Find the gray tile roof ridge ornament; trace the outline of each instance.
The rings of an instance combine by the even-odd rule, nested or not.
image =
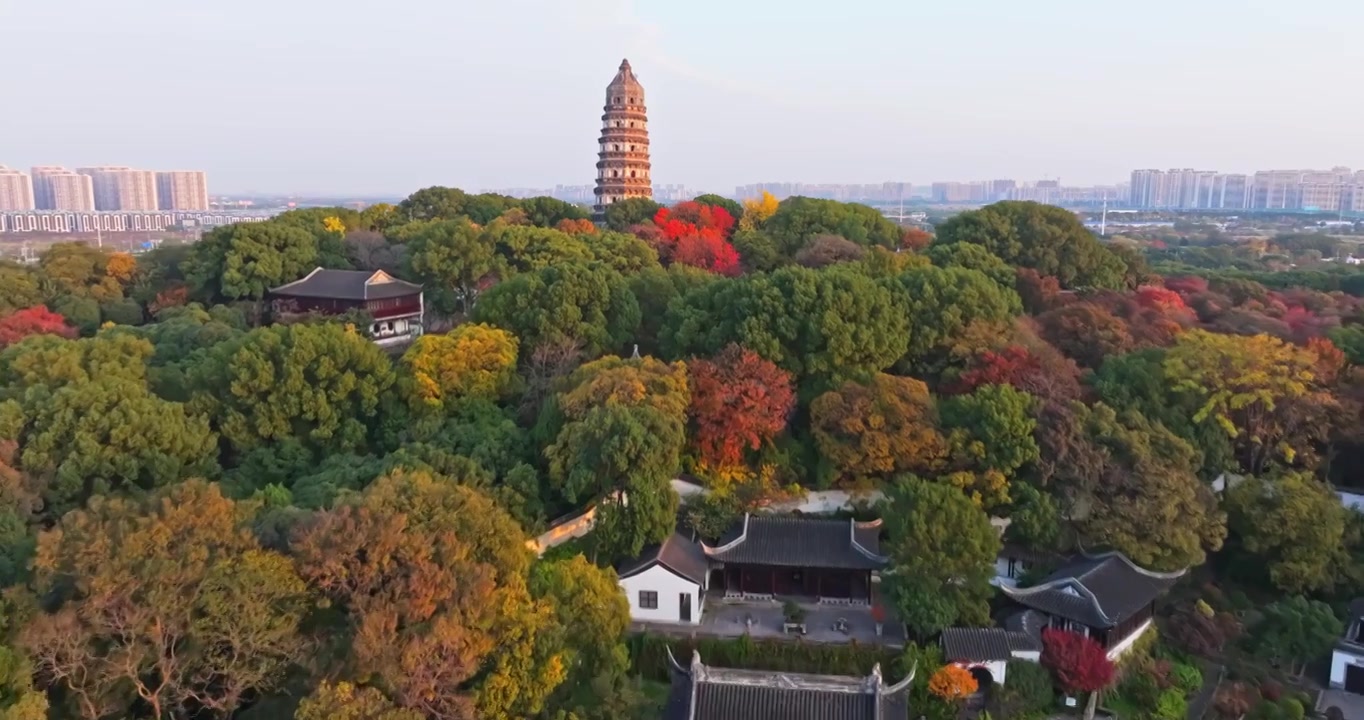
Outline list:
[[[1094,560],[1106,560],[1115,557],[1140,574],[1157,580],[1171,580],[1179,578],[1187,573],[1188,568],[1184,568],[1177,571],[1161,572],[1147,569],[1137,564],[1123,553],[1115,550],[1099,553],[1089,553],[1081,547],[1080,552],[1084,558]]]
[[[857,530],[862,529],[866,529],[879,528],[882,522],[880,518],[871,521],[859,522],[854,519],[850,519],[850,541],[853,548],[863,555],[873,560],[880,562],[889,562],[889,557],[874,553],[861,545],[858,541],[857,536]]]
[[[750,513],[744,513],[743,528],[739,536],[730,542],[720,546],[712,547],[702,542],[702,548],[706,555],[712,555],[726,551],[742,543],[747,537],[750,517]]]

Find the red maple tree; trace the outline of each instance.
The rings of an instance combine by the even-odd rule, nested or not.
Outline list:
[[[735,225],[734,218],[724,208],[688,201],[671,208],[660,208],[653,220],[656,232],[650,232],[648,237],[640,235],[654,246],[663,260],[694,266],[722,275],[737,276],[741,271],[739,254],[726,239]]]
[[[1166,288],[1183,296],[1187,296],[1207,292],[1208,290],[1208,283],[1206,279],[1195,276],[1184,276],[1180,277],[1173,277],[1164,279],[1164,284]]]
[[[1090,701],[1085,714],[1086,719],[1092,717],[1098,693],[1112,683],[1115,673],[1115,667],[1103,647],[1089,637],[1072,632],[1045,628],[1042,635],[1043,645],[1041,664],[1051,672],[1059,687],[1068,694],[1091,693]]]
[[[52,312],[43,306],[35,306],[14,312],[0,319],[0,349],[14,344],[31,335],[44,334],[52,334],[73,339],[77,333],[76,329],[67,325],[62,315]]]
[[[1187,311],[1187,307],[1182,297],[1176,292],[1167,288],[1152,286],[1143,286],[1136,291],[1136,299],[1138,304],[1144,308],[1155,309],[1167,313]]]
[[[795,404],[795,395],[792,375],[750,350],[732,343],[711,359],[696,359],[689,364],[692,395],[689,413],[696,429],[692,436],[702,457],[711,464],[720,467],[736,465],[742,461],[744,449],[757,449],[782,431]]]

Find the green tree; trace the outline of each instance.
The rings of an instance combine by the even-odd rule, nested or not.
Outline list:
[[[607,227],[611,230],[621,232],[628,231],[632,225],[650,222],[663,206],[648,198],[631,198],[607,205],[604,215],[604,220]]]
[[[959,267],[979,271],[1004,288],[1014,288],[1016,280],[1016,273],[1013,267],[981,245],[971,243],[936,244],[929,247],[926,254],[935,266],[943,268]]]
[[[686,412],[690,399],[685,366],[680,363],[669,365],[653,359],[629,360],[607,357],[578,369],[564,384],[569,390],[558,395],[551,412],[561,414],[563,420],[552,444],[543,451],[549,463],[549,476],[568,501],[599,500],[595,532],[599,550],[620,557],[637,555],[646,543],[663,541],[673,530],[678,500],[669,483],[680,465],[680,455],[686,441]]]
[[[147,360],[154,354],[154,348],[148,341],[127,330],[114,329],[90,338],[68,340],[52,335],[32,336],[0,352],[0,397],[19,398],[30,388],[40,387],[53,391],[70,384],[83,383],[94,380],[125,379],[141,383],[145,380]]]
[[[888,491],[886,511],[883,515],[887,540],[884,550],[890,559],[890,568],[883,578],[884,591],[915,636],[926,638],[956,624],[985,625],[989,622],[989,600],[993,593],[994,563],[1000,549],[1000,541],[986,514],[959,491],[949,486],[925,482],[914,476],[906,476],[898,480]]]
[[[1065,466],[1057,479],[1072,501],[1072,512],[1083,543],[1095,547],[1104,546],[1118,549],[1140,565],[1159,570],[1177,570],[1203,563],[1205,552],[1219,550],[1226,535],[1226,520],[1210,490],[1195,476],[1196,455],[1190,446],[1165,428],[1132,411],[1119,414],[1102,403],[1074,408],[1082,430],[1084,447],[1075,454],[1083,460]]]
[[[46,298],[42,286],[42,276],[32,268],[11,263],[7,261],[0,261],[0,316],[9,314],[18,310],[43,304]]]
[[[1009,515],[1010,522],[1004,536],[1009,542],[1031,548],[1045,549],[1054,547],[1060,532],[1062,517],[1055,501],[1051,495],[1042,491],[1027,483],[1017,483],[1010,490],[1012,505]]]
[[[119,299],[123,296],[123,280],[130,279],[128,271],[134,263],[127,254],[114,255],[81,242],[54,243],[39,257],[39,266],[46,281],[51,284],[53,297],[68,296],[91,299],[98,303]],[[124,269],[111,271],[111,265],[122,265]],[[114,261],[115,257],[119,257],[121,262]]]
[[[670,305],[659,340],[665,356],[714,355],[731,343],[741,344],[796,375],[806,396],[829,390],[848,380],[865,379],[887,368],[904,355],[909,341],[909,321],[904,294],[893,281],[875,281],[848,267],[835,267],[822,270],[788,267],[769,274],[714,282],[696,289]]]
[[[1009,385],[982,385],[973,392],[944,399],[939,406],[943,427],[948,429],[955,461],[977,470],[995,470],[1010,476],[1025,465],[1038,459],[1039,451],[1034,435],[1036,422],[1033,411],[1034,403],[1032,396]]]
[[[1285,473],[1273,479],[1249,478],[1227,492],[1225,501],[1232,537],[1236,539],[1239,549],[1248,554],[1254,567],[1266,573],[1271,584],[1280,591],[1296,593],[1330,590],[1338,581],[1340,569],[1349,566],[1348,554],[1344,544],[1348,512],[1326,485],[1306,473]]]
[[[187,282],[197,297],[207,300],[222,298],[231,300],[246,299],[257,300],[263,298],[269,289],[301,278],[318,265],[320,257],[317,236],[298,226],[280,222],[267,221],[258,223],[239,223],[218,228],[208,233],[194,245],[191,254],[182,265]]]
[[[551,228],[543,228],[531,226],[494,223],[485,233],[495,247],[502,263],[510,273],[534,272],[549,267],[571,263],[588,264],[594,259],[594,252],[585,239]]]
[[[908,349],[899,362],[900,368],[920,375],[936,374],[942,369],[952,345],[972,323],[996,324],[1002,328],[1022,312],[1021,301],[1010,286],[1000,285],[978,270],[956,267],[923,267],[906,270],[897,278],[907,305],[911,329]]]
[[[360,334],[335,324],[299,325],[261,327],[239,338],[216,346],[192,370],[194,392],[191,405],[208,416],[219,433],[239,452],[293,438],[319,453],[352,451],[375,446],[384,407],[383,397],[397,382],[393,366],[384,351]]]
[[[581,342],[586,355],[597,356],[612,349],[625,348],[640,323],[639,305],[621,274],[601,265],[565,264],[515,276],[488,291],[475,309],[474,320],[510,331],[520,339],[523,352],[528,354],[544,344],[573,340]]]
[[[474,223],[481,225],[489,224],[507,210],[517,205],[515,198],[494,194],[471,195],[459,189],[434,186],[416,191],[400,203],[397,211],[398,215],[411,221],[434,220],[453,220],[462,216]]]
[[[763,228],[778,244],[782,255],[790,258],[813,237],[827,234],[838,235],[863,246],[875,245],[888,248],[897,248],[900,235],[899,228],[875,209],[864,205],[804,197],[791,197],[781,202],[775,214],[767,220]]]
[[[553,227],[564,220],[588,220],[589,214],[581,207],[552,197],[541,196],[520,200],[518,205],[526,214],[529,221],[534,225],[548,228]]]
[[[1344,625],[1336,616],[1329,605],[1323,602],[1310,600],[1298,595],[1272,603],[1263,609],[1264,619],[1253,628],[1251,643],[1256,654],[1269,661],[1287,662],[1290,672],[1299,667],[1298,673],[1305,669],[1308,663],[1326,655],[1344,630]]]
[[[751,229],[740,229],[731,237],[731,243],[740,256],[744,268],[751,272],[764,272],[774,270],[790,262],[792,258],[783,256],[777,241],[763,231]]]
[[[1056,277],[1065,288],[1092,287],[1119,289],[1125,286],[1126,264],[1097,240],[1083,225],[1074,213],[1058,207],[1032,202],[1005,201],[957,215],[937,226],[935,245],[970,243],[980,245],[1010,265],[1034,269],[1042,274]]]
[[[611,231],[605,231],[592,236],[589,245],[592,257],[625,276],[630,277],[647,270],[657,269],[661,267],[657,251],[646,242],[633,235]]]
[[[740,203],[732,199],[711,193],[701,195],[694,198],[693,201],[702,204],[721,207],[727,211],[734,219],[736,223],[741,220],[744,213],[744,208]]]
[[[659,353],[659,334],[663,326],[668,308],[673,301],[684,296],[691,290],[705,285],[713,281],[723,281],[720,277],[703,269],[681,264],[673,264],[666,268],[647,268],[635,275],[629,276],[629,285],[639,304],[641,313],[641,322],[636,338],[642,355],[655,355]]]
[[[454,219],[416,222],[401,226],[392,232],[392,239],[405,244],[404,269],[406,275],[423,286],[425,300],[432,309],[444,314],[467,313],[476,300],[481,289],[502,266],[492,241],[463,216]]]
[[[166,486],[189,477],[215,474],[218,441],[205,418],[187,412],[185,406],[153,397],[142,383],[114,377],[72,384],[50,391],[44,387],[31,388],[21,401],[26,421],[20,437],[20,463],[25,471],[43,480],[45,498],[53,517],[84,503],[91,495],[107,493],[116,488],[139,488],[145,490]]]
[[[580,554],[569,559],[537,563],[531,574],[531,590],[538,597],[548,598],[553,604],[558,625],[566,641],[565,661],[568,669],[566,679],[548,703],[548,711],[562,713],[573,718],[608,720],[625,716],[633,696],[628,685],[629,656],[622,639],[629,625],[629,604],[621,591],[616,573],[608,568],[600,568],[590,563]]]

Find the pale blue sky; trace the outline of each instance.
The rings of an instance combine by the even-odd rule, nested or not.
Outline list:
[[[604,87],[626,56],[647,88],[656,181],[730,193],[736,184],[761,181],[864,182],[1058,176],[1067,184],[1117,182],[1136,167],[1193,167],[1231,172],[1271,167],[1364,166],[1364,2],[1355,0],[843,0],[385,0],[1,0],[0,164],[125,164],[150,168],[204,168],[213,191],[399,193],[436,183],[473,188],[591,183]]]

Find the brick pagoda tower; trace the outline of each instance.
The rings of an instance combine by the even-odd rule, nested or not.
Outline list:
[[[652,198],[646,110],[643,87],[635,77],[627,60],[623,60],[615,77],[607,88],[599,150],[598,173],[595,192],[597,202],[594,209],[599,220],[604,214],[606,207],[615,202],[635,197]]]

